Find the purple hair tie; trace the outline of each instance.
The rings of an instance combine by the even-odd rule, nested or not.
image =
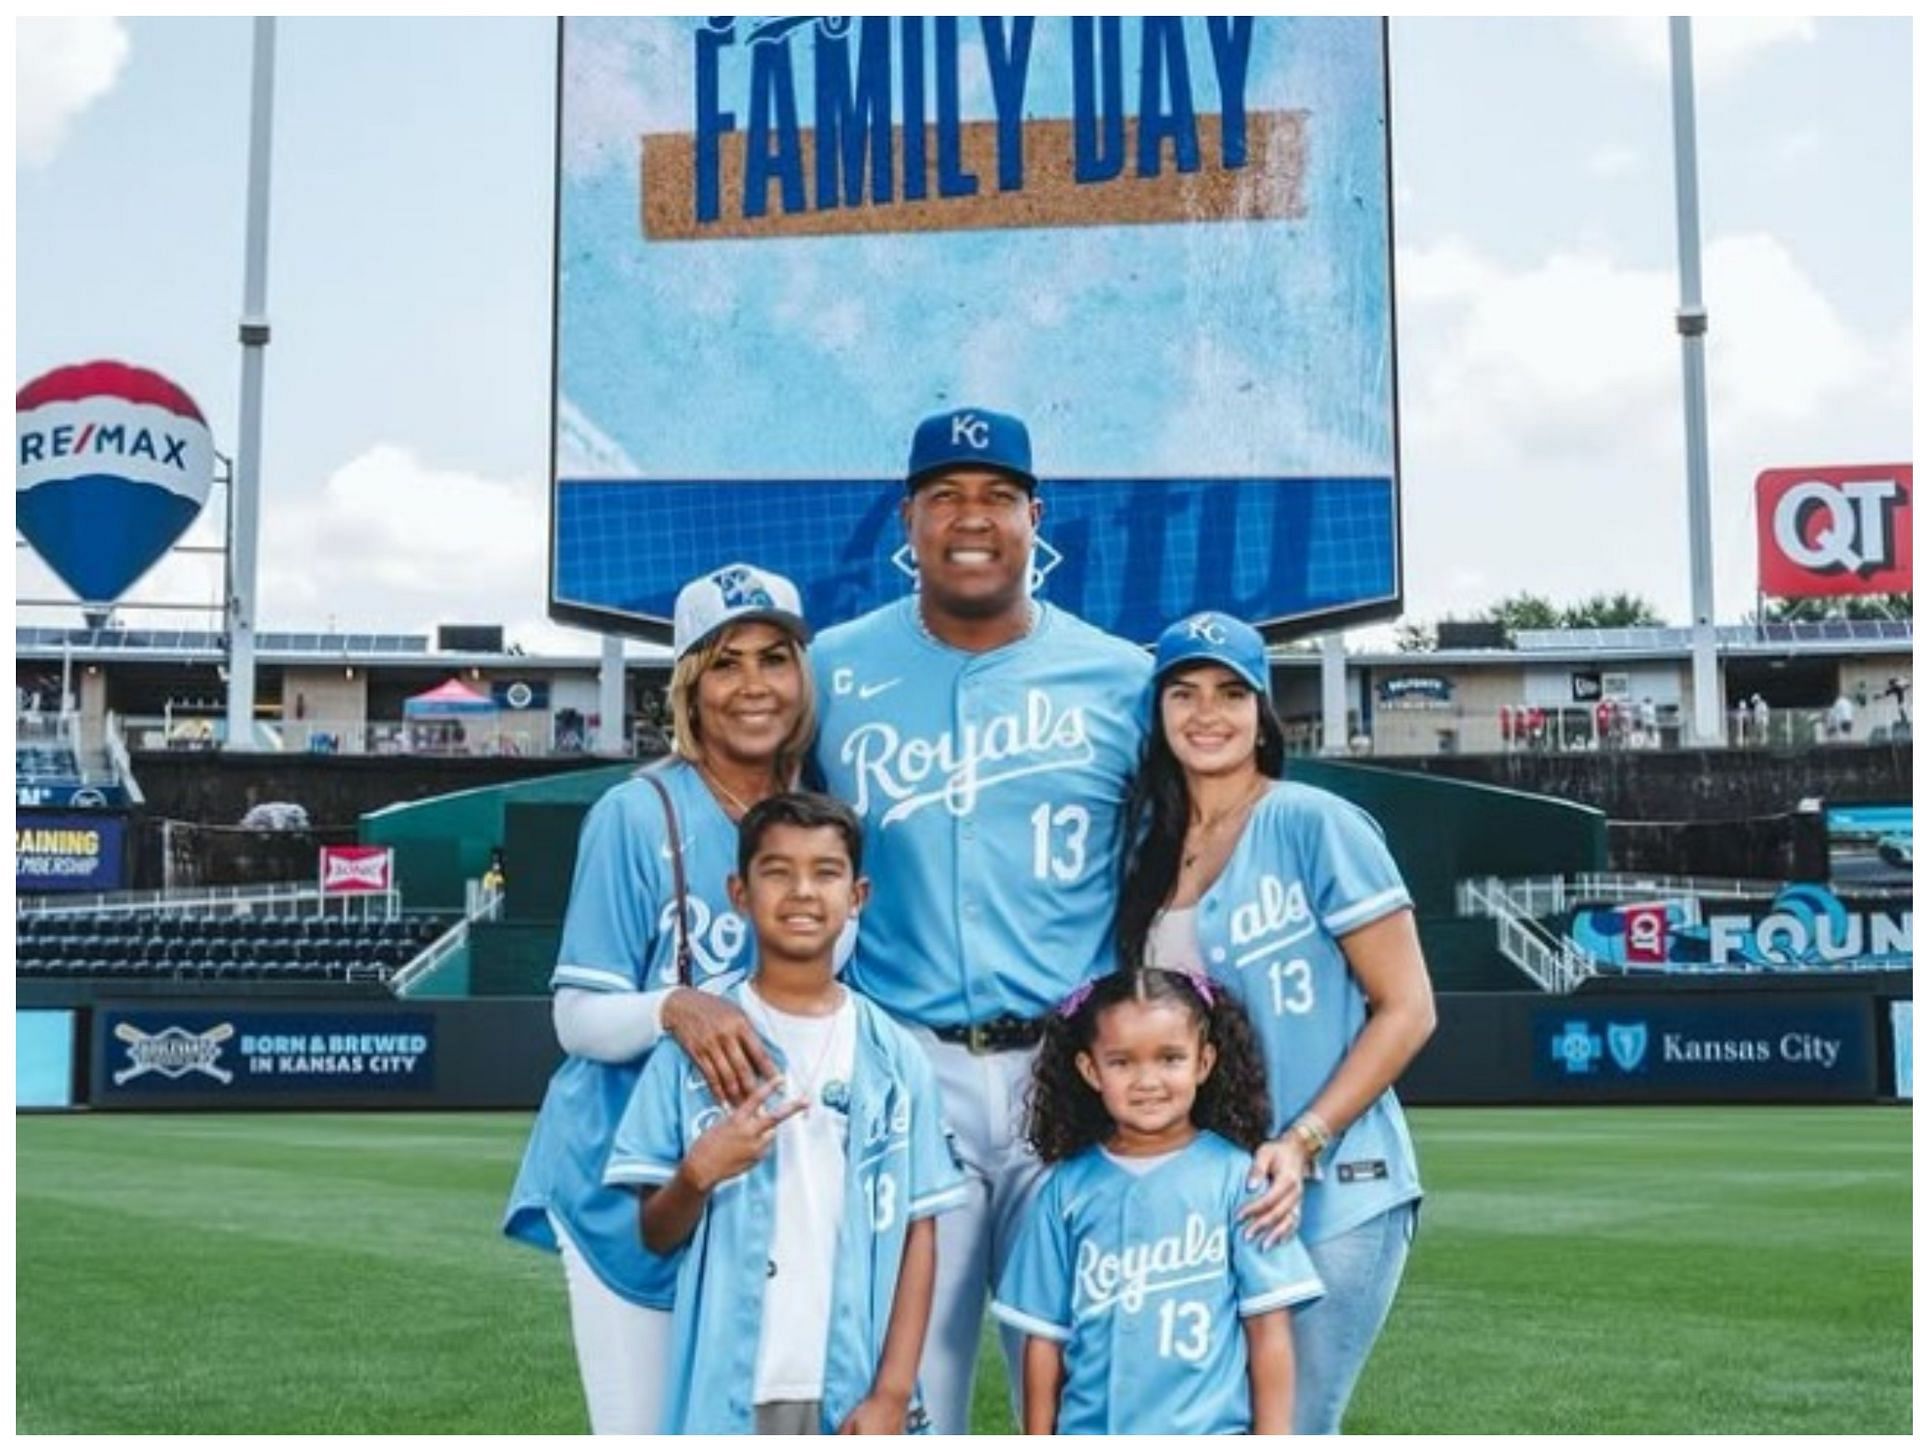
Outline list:
[[[1088,981],[1082,983],[1073,990],[1062,1000],[1057,1008],[1059,1015],[1063,1018],[1071,1019],[1085,1003],[1091,994],[1094,982]]]
[[[1212,1010],[1215,1006],[1215,994],[1211,982],[1201,973],[1184,971],[1193,989],[1200,998],[1207,1009]]]

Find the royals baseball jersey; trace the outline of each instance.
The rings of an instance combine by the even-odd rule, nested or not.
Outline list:
[[[1339,938],[1413,903],[1376,823],[1356,805],[1312,786],[1280,781],[1258,802],[1224,870],[1198,903],[1200,954],[1210,973],[1225,982],[1243,1002],[1261,1041],[1276,1126],[1284,1126],[1308,1106],[1338,1068],[1367,1019],[1367,997],[1340,949]],[[1390,1088],[1319,1157],[1319,1181],[1306,1186],[1301,1235],[1308,1245],[1332,1238],[1421,1192],[1410,1136],[1397,1098]]]
[[[863,910],[849,980],[895,1015],[932,1027],[1041,1015],[1079,982],[1113,967],[1112,930],[1119,874],[1119,834],[1127,788],[1142,748],[1148,665],[1144,652],[1052,606],[1038,606],[1033,631],[1014,643],[978,654],[943,645],[923,629],[913,596],[821,633],[812,649],[821,717],[815,758],[827,788],[863,816],[872,898]]]
[[[848,1001],[857,1007],[854,1067],[848,1093],[846,1182],[835,1250],[822,1414],[825,1433],[833,1434],[872,1388],[890,1323],[908,1225],[963,1203],[966,1187],[948,1143],[929,1063],[919,1044],[867,999],[852,993]],[[754,1380],[765,1306],[779,1173],[777,1148],[751,1169],[714,1190],[690,1239],[681,1251],[662,1428],[665,1433],[753,1433]],[[603,1176],[609,1186],[658,1187],[671,1179],[692,1143],[727,1112],[683,1050],[668,1042],[642,1076],[618,1130]],[[765,1036],[770,1053],[784,1071],[788,1062],[774,1041]]]
[[[1188,1147],[1139,1174],[1095,1146],[1059,1164],[1048,1177],[1022,1225],[992,1307],[995,1316],[1020,1330],[1062,1344],[1066,1376],[1055,1431],[1062,1434],[1156,1433],[1188,1435],[1246,1433],[1253,1422],[1244,1318],[1307,1303],[1325,1293],[1301,1244],[1294,1238],[1268,1249],[1248,1239],[1234,1217],[1245,1200],[1251,1156],[1212,1131],[1202,1131]]]
[[[570,1055],[551,1079],[509,1203],[504,1229],[510,1237],[555,1249],[554,1224],[562,1226],[601,1280],[614,1292],[635,1303],[666,1309],[672,1301],[673,1266],[647,1254],[637,1242],[638,1213],[632,1193],[601,1183],[611,1138],[648,1057],[616,1066]],[[608,791],[592,808],[583,828],[553,984],[609,992],[660,988],[675,983],[679,918],[669,833],[659,796],[647,780],[636,777]],[[737,830],[690,765],[670,759],[652,768],[674,803],[687,887],[687,922],[695,984],[712,985],[752,964],[751,927],[730,907],[725,886],[735,861]]]

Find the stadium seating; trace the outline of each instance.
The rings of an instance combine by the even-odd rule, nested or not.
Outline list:
[[[263,916],[162,909],[130,912],[22,911],[17,914],[16,977],[40,980],[121,980],[243,983],[289,981],[386,981],[448,927],[450,917],[410,915],[389,917],[322,914]]]

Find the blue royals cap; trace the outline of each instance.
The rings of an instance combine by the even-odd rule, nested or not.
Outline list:
[[[1192,663],[1215,663],[1232,670],[1262,695],[1269,692],[1269,679],[1265,644],[1258,632],[1244,622],[1219,612],[1203,611],[1174,623],[1163,632],[1157,643],[1153,678],[1156,683],[1175,669]]]
[[[977,407],[967,407],[929,416],[918,424],[913,439],[906,480],[909,491],[940,472],[961,467],[981,467],[1004,472],[1023,482],[1030,491],[1036,486],[1028,429],[1016,416]]]
[[[742,563],[724,566],[685,585],[675,599],[673,649],[676,663],[730,625],[744,620],[762,621],[782,626],[804,644],[810,638],[797,589],[786,577]]]

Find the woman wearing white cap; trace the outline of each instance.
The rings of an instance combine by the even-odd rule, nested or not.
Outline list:
[[[1411,1141],[1392,1085],[1431,1034],[1435,1021],[1433,999],[1404,884],[1375,822],[1356,806],[1316,787],[1281,780],[1283,736],[1271,705],[1264,643],[1256,631],[1229,616],[1204,611],[1167,629],[1156,648],[1151,729],[1130,807],[1136,824],[1116,929],[1120,960],[1201,971],[1232,989],[1245,1005],[1260,1039],[1278,1135],[1258,1150],[1251,1185],[1266,1184],[1242,1212],[1256,1238],[1300,1233],[1328,1294],[1293,1321],[1297,1372],[1294,1427],[1299,1433],[1334,1433],[1399,1286],[1421,1191]]]
[[[734,1104],[777,1071],[740,1010],[699,987],[752,966],[751,932],[726,899],[741,814],[762,798],[793,785],[815,729],[813,684],[803,650],[808,635],[796,589],[785,577],[733,564],[689,583],[676,598],[670,703],[674,719],[673,754],[604,794],[585,820],[553,984],[555,1027],[567,1058],[555,1075],[535,1124],[505,1221],[507,1235],[563,1254],[574,1340],[593,1431],[641,1435],[657,1429],[675,1278],[674,1261],[655,1258],[639,1243],[636,1195],[601,1180],[613,1134],[649,1054],[663,1034],[672,1034],[719,1093]]]

